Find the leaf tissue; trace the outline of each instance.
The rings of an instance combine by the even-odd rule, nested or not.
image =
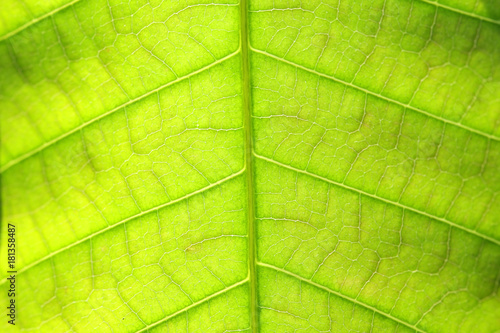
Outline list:
[[[3,309],[1,332],[500,332],[500,7],[497,0],[58,0],[3,0],[0,6],[0,163],[1,179],[0,304]],[[15,322],[9,317],[10,303],[15,304]]]

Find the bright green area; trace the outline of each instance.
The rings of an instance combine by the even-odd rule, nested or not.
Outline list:
[[[414,331],[394,321],[382,316],[367,308],[341,298],[313,286],[298,279],[269,268],[259,268],[260,298],[263,299],[261,303],[261,313],[262,330],[272,332],[290,332],[296,330],[301,330],[307,332],[367,332],[371,331],[380,332],[412,332]]]
[[[431,3],[437,3],[444,6],[452,10],[457,10],[461,12],[465,12],[467,14],[477,15],[477,17],[482,18],[487,20],[491,18],[491,21],[500,22],[500,8],[495,0],[427,0]]]
[[[17,226],[17,327],[0,322],[0,331],[85,332],[483,332],[500,331],[500,75],[500,13],[495,1],[413,0],[269,1],[156,1],[88,0],[47,2],[7,0],[0,14],[0,163],[2,193],[1,258],[6,258],[7,222]],[[1,260],[0,304],[7,305],[6,261]]]
[[[256,193],[258,247],[258,261],[294,274],[307,281],[311,281],[347,298],[370,306],[405,322],[427,330],[439,332],[476,331],[487,332],[497,328],[500,315],[500,298],[498,294],[498,268],[500,264],[500,249],[497,245],[432,219],[331,184],[311,176],[281,167],[258,159],[256,166]],[[285,311],[290,308],[311,326],[315,323],[314,316],[339,317],[345,309],[337,313],[336,306],[318,306],[307,311],[296,292],[288,291],[277,300],[262,296],[258,303],[274,311]],[[305,283],[305,297],[313,304],[327,301],[338,302],[338,297],[318,290]],[[286,286],[290,283],[278,281],[294,279],[274,273],[277,284]],[[317,318],[318,331],[328,323],[327,318]],[[259,281],[268,281],[268,273],[261,273]],[[281,318],[268,321],[286,323],[289,319]],[[273,292],[267,288],[263,286],[265,295]],[[359,315],[365,321],[368,315]],[[280,296],[286,289],[277,292]]]
[[[50,141],[128,102],[133,101],[170,82],[188,75],[236,51],[238,47],[239,27],[238,6],[227,3],[197,2],[175,3],[165,1],[149,4],[145,1],[131,3],[102,0],[83,0],[70,7],[59,12],[0,43],[0,89],[1,129],[4,136],[9,138],[9,143],[2,139],[0,165],[4,165]],[[12,123],[19,125],[13,128]]]
[[[207,298],[220,291],[229,290],[247,277],[246,203],[245,199],[244,176],[239,176],[213,189],[122,224],[95,236],[57,255],[26,271],[18,280],[19,325],[25,329],[35,329],[43,331],[92,330],[103,332],[114,330],[123,331],[135,331],[157,322]],[[235,295],[228,295],[228,303],[234,310],[244,306],[243,315],[229,311],[228,316],[234,316],[240,319],[240,324],[247,320],[248,298],[246,290]],[[197,318],[206,325],[217,318]],[[27,244],[19,242],[21,249],[29,248]],[[4,302],[6,293],[2,285],[2,298]],[[26,236],[20,232],[19,239]],[[247,324],[237,328],[246,328]]]
[[[77,241],[82,238],[154,208],[184,197],[234,175],[243,169],[243,133],[241,115],[241,84],[238,56],[199,74],[162,90],[87,126],[5,172],[3,176],[3,216],[12,216],[19,225],[26,225],[20,232],[20,245],[29,244],[31,251],[21,253],[18,261],[21,267]],[[50,223],[36,223],[39,221],[50,221]]]
[[[66,0],[46,0],[42,1],[38,0],[14,0],[10,1],[2,1],[0,15],[0,38],[4,39],[18,31],[22,30],[24,27],[39,21],[42,18],[61,7],[66,6],[75,0],[70,2]]]
[[[251,43],[254,48],[306,67],[320,74],[332,76],[346,84],[366,89],[373,95],[416,108],[437,116],[493,135],[500,136],[499,116],[500,102],[498,95],[500,88],[500,71],[498,66],[500,57],[500,44],[496,42],[500,37],[499,25],[486,22],[420,1],[343,1],[328,3],[317,1],[297,2],[260,0],[251,3],[251,8],[254,12],[251,19]]]
[[[254,126],[256,135],[255,146],[256,153],[288,165],[301,169],[405,206],[442,218],[498,239],[500,235],[498,220],[500,213],[500,172],[500,143],[455,126],[450,125],[366,93],[256,53],[252,59],[253,74]]]

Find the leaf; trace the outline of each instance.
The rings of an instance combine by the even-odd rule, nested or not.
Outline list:
[[[1,331],[195,332],[251,331],[256,332],[371,332],[492,332],[500,330],[500,43],[500,11],[495,1],[411,0],[269,1],[186,1],[56,0],[44,2],[6,0],[0,18],[0,89],[2,216],[0,303],[6,306],[10,303],[7,258],[9,223],[16,227],[16,326],[1,321]]]

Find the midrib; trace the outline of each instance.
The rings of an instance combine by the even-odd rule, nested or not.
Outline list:
[[[240,37],[242,68],[243,113],[245,133],[245,166],[246,172],[248,213],[247,217],[248,221],[248,257],[250,288],[250,322],[252,332],[258,332],[257,293],[256,268],[256,249],[255,226],[254,186],[253,177],[252,131],[251,114],[250,74],[248,30],[248,4],[247,0],[240,0]]]

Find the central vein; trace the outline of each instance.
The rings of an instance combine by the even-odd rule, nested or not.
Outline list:
[[[250,313],[252,332],[258,332],[257,303],[256,259],[255,215],[254,207],[254,191],[253,170],[251,113],[250,86],[248,35],[248,18],[247,13],[248,5],[247,0],[241,0],[240,5],[240,35],[242,67],[242,77],[243,107],[245,134],[245,161],[247,188],[248,214],[248,259],[250,283]]]

